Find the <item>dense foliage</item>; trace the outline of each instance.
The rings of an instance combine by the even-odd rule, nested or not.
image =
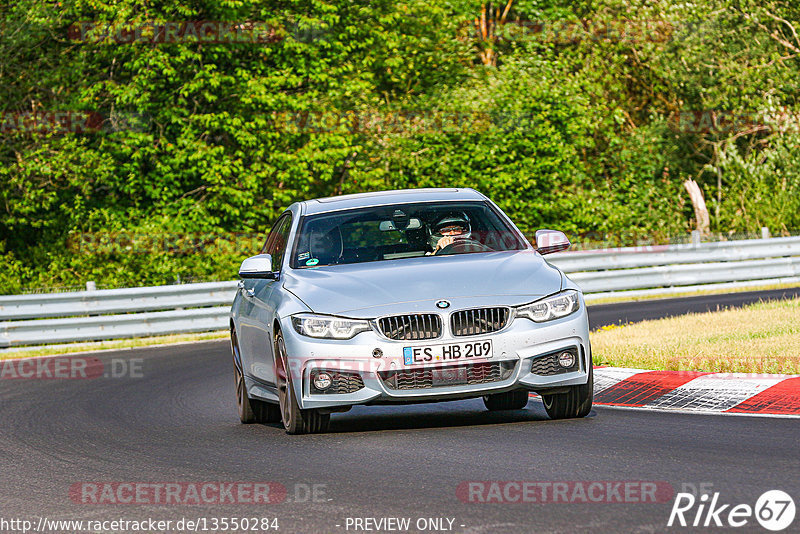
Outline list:
[[[231,279],[241,258],[257,250],[276,215],[295,199],[403,187],[472,186],[492,196],[527,232],[546,225],[596,239],[606,235],[621,243],[680,235],[694,228],[694,210],[682,182],[694,178],[704,191],[713,232],[752,232],[765,225],[775,234],[800,228],[800,150],[798,124],[800,6],[793,0],[593,0],[520,0],[494,5],[468,0],[440,2],[372,0],[198,0],[193,2],[112,0],[16,0],[0,7],[0,292],[16,292],[26,287],[67,286],[94,280],[105,286],[169,283],[177,279]],[[148,38],[148,25],[184,21],[225,21],[261,37],[207,42],[178,31],[181,39]],[[90,116],[90,127],[61,129],[32,119],[56,112]]]

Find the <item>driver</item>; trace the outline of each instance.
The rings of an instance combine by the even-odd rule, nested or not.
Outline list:
[[[458,239],[468,239],[471,234],[471,228],[468,216],[464,212],[459,212],[445,217],[439,220],[433,227],[433,231],[430,238],[430,243],[434,250],[431,254],[436,254],[446,247],[450,245]]]

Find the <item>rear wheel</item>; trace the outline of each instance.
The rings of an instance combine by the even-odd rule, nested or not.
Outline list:
[[[275,345],[276,363],[276,370],[281,417],[287,433],[292,434],[323,433],[328,430],[330,421],[330,413],[322,413],[318,410],[305,410],[300,408],[295,396],[294,382],[289,365],[284,341],[280,331],[276,337]]]
[[[517,410],[525,408],[529,399],[529,392],[526,390],[516,390],[503,393],[487,395],[482,398],[487,409],[491,411],[512,410]]]
[[[589,374],[587,384],[575,386],[571,386],[569,391],[564,393],[548,395],[542,395],[543,404],[548,415],[551,419],[581,418],[587,416],[590,412],[593,401],[593,367],[590,362]]]
[[[241,367],[241,360],[236,331],[231,331],[231,338],[234,366],[234,370],[237,401],[237,407],[240,419],[243,424],[262,423],[275,423],[280,421],[280,410],[277,405],[256,399],[249,398],[246,385]]]

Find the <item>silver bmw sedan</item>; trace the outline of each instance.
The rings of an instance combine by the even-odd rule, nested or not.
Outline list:
[[[243,423],[282,423],[289,433],[297,434],[327,431],[332,413],[347,411],[354,405],[432,402],[482,397],[487,410],[517,410],[525,408],[531,391],[540,394],[548,415],[553,419],[585,417],[591,409],[593,380],[587,313],[582,293],[560,270],[544,261],[542,255],[567,249],[571,245],[562,231],[538,230],[533,247],[508,217],[489,199],[473,189],[418,189],[341,196],[294,203],[276,221],[260,254],[244,260],[238,273],[241,279],[231,312],[230,327],[239,416]]]

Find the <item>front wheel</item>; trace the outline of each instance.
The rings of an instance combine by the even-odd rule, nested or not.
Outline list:
[[[262,423],[275,423],[280,421],[280,411],[277,405],[256,399],[251,399],[248,394],[246,385],[241,367],[241,360],[236,332],[232,330],[231,335],[231,340],[233,356],[235,385],[237,398],[237,408],[240,420],[243,424]]]
[[[542,395],[543,404],[548,415],[551,419],[581,418],[587,416],[590,412],[593,401],[593,367],[590,362],[588,381],[585,385],[571,386],[568,392],[548,395]]]
[[[281,418],[287,433],[292,434],[323,433],[328,430],[330,421],[330,413],[322,413],[318,410],[304,410],[299,407],[294,390],[294,382],[288,360],[282,333],[278,333],[275,343],[277,379],[280,404]]]

